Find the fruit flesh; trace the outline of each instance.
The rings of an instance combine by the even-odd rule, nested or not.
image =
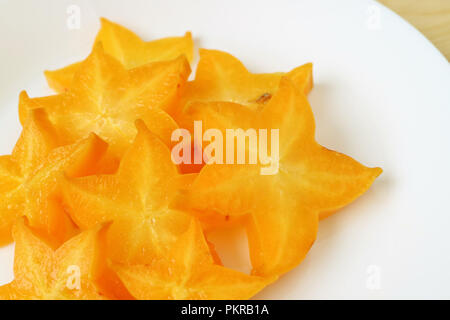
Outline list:
[[[202,212],[206,212],[212,209],[216,215],[229,216],[246,216],[251,258],[255,274],[266,276],[283,273],[291,269],[301,261],[315,239],[320,212],[327,212],[341,208],[351,202],[368,189],[374,180],[381,172],[381,168],[367,168],[349,157],[320,146],[315,142],[314,135],[315,127],[312,113],[304,94],[298,91],[290,79],[286,77],[281,80],[279,89],[262,111],[249,111],[236,104],[227,104],[233,117],[227,117],[224,125],[220,127],[223,109],[206,106],[195,108],[195,116],[206,123],[214,122],[219,128],[255,126],[257,128],[279,129],[279,170],[273,175],[261,175],[262,164],[248,165],[231,165],[209,164],[205,166],[192,184],[190,193],[184,195],[182,201],[186,207]],[[286,239],[295,239],[298,235],[297,241],[292,240],[290,246],[286,245]],[[308,226],[304,231],[299,231],[298,226]],[[298,119],[295,123],[289,119]],[[209,215],[202,217],[207,220]]]
[[[46,109],[60,136],[65,144],[72,143],[94,132],[109,144],[111,152],[120,158],[134,138],[136,131],[134,123],[137,119],[142,119],[154,133],[158,135],[167,145],[171,145],[170,137],[172,132],[178,127],[175,122],[164,110],[170,110],[190,72],[188,61],[183,57],[168,61],[156,62],[132,69],[127,70],[115,59],[105,53],[101,45],[96,45],[91,54],[81,65],[74,76],[71,88],[63,94],[60,103],[52,105]]]
[[[14,234],[16,241],[16,278],[12,284],[0,287],[0,298],[95,299],[244,299],[249,298],[302,261],[316,239],[318,222],[354,200],[367,190],[381,172],[381,168],[368,168],[349,157],[321,146],[315,140],[315,122],[306,96],[313,87],[312,64],[306,64],[286,73],[251,74],[238,59],[224,52],[202,49],[195,80],[188,82],[193,43],[190,35],[145,42],[130,31],[104,18],[91,54],[83,61],[58,70],[46,72],[48,83],[60,94],[32,99],[23,91],[19,98],[19,118],[25,129],[11,156],[0,156],[0,245],[11,241],[11,229],[18,216],[27,216],[28,223],[16,224]],[[170,136],[179,126],[193,132],[193,120],[202,120],[203,130],[216,129],[225,137],[227,129],[260,129],[279,130],[279,155],[271,154],[268,159],[276,162],[276,171],[271,174],[260,174],[268,165],[260,159],[254,164],[210,164],[211,154],[203,163],[174,166],[169,149],[175,145]],[[237,224],[243,225],[247,232],[252,274],[248,275],[223,267],[213,244],[205,239],[204,232],[217,228],[226,228]],[[74,262],[81,265],[89,286],[76,293],[64,287],[64,269]],[[191,152],[212,150],[194,134],[191,143]],[[245,146],[246,158],[258,152],[256,148]],[[271,151],[272,139],[267,146]]]
[[[187,229],[191,218],[188,214],[170,207],[172,200],[175,179],[179,174],[176,167],[171,160],[170,151],[164,143],[149,131],[142,121],[137,121],[138,135],[123,159],[116,175],[97,175],[68,180],[62,185],[65,206],[72,218],[81,228],[85,229],[106,221],[113,221],[108,237],[112,259],[123,263],[136,262],[145,263],[164,253],[177,237]]]
[[[248,299],[274,280],[244,274],[215,264],[207,243],[198,222],[192,220],[190,226],[168,253],[166,257],[156,260],[150,265],[115,265],[115,269],[130,292],[138,299],[170,299],[186,299],[201,300],[211,299],[215,300],[232,299]]]
[[[127,69],[131,69],[153,62],[171,60],[175,59],[184,54],[188,60],[192,62],[193,56],[193,42],[191,33],[187,32],[183,37],[172,37],[160,39],[148,42],[144,42],[135,34],[122,26],[102,17],[101,20],[101,28],[98,33],[94,45],[102,43],[106,53],[118,60]],[[66,91],[71,87],[73,79],[83,62],[78,62],[61,69],[45,72],[46,79],[50,87],[58,93],[62,93]]]
[[[55,250],[39,237],[32,232],[22,218],[15,224],[13,233],[16,244],[15,251],[14,269],[15,279],[10,283],[0,288],[0,299],[5,300],[19,299],[24,300],[77,300],[81,299],[100,300],[107,298],[108,293],[103,291],[96,281],[102,271],[103,265],[99,259],[102,239],[102,229],[98,228],[86,231],[74,237]],[[77,281],[82,285],[78,286]]]

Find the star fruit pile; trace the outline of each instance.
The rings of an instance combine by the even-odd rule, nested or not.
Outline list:
[[[188,81],[193,53],[192,34],[146,42],[124,27],[103,19],[91,53],[85,60],[55,71],[45,71],[48,85],[58,93],[52,96],[31,98],[23,91],[19,99],[19,115],[23,131],[11,155],[0,156],[0,245],[15,242],[14,281],[0,288],[0,299],[248,299],[301,262],[315,241],[319,221],[351,202],[366,191],[381,172],[381,168],[368,168],[347,156],[325,148],[316,142],[314,118],[306,96],[313,87],[312,64],[305,64],[287,73],[252,74],[233,56],[222,51],[200,49],[200,59],[194,81]],[[172,132],[178,128],[193,130],[193,120],[202,120],[203,129],[258,128],[279,129],[279,171],[272,175],[260,175],[261,164],[227,164],[209,163],[175,165],[171,158]],[[227,227],[241,224],[247,231],[252,273],[246,274],[224,267],[207,237],[210,230]],[[199,141],[192,142],[194,152]]]

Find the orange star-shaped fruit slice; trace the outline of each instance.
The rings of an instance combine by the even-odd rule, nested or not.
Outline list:
[[[108,237],[111,258],[116,261],[126,262],[135,261],[146,263],[154,257],[165,253],[167,249],[176,238],[188,228],[191,217],[187,214],[169,207],[178,184],[176,181],[179,174],[175,165],[172,161],[169,148],[158,138],[148,130],[143,121],[137,121],[138,133],[134,142],[123,158],[117,173],[113,175],[97,175],[67,180],[62,186],[66,208],[77,225],[84,229],[108,221],[113,221]]]
[[[34,109],[31,113],[20,137],[13,151],[12,155],[0,157],[0,217],[0,235],[3,245],[11,240],[11,227],[16,218],[23,215],[27,216],[32,227],[44,233],[53,239],[56,243],[60,243],[72,235],[75,227],[68,216],[64,213],[58,199],[58,182],[65,171],[68,176],[73,177],[96,173],[96,169],[105,152],[107,147],[106,143],[93,134],[88,138],[72,145],[58,147],[58,139],[54,129],[47,119],[45,112],[41,109]]]
[[[96,36],[95,44],[102,43],[106,53],[112,56],[121,62],[128,70],[152,62],[171,60],[175,59],[181,55],[185,55],[190,62],[193,57],[193,40],[190,32],[188,32],[182,37],[172,37],[146,42],[141,39],[134,33],[118,24],[103,18],[101,20],[101,28]],[[55,91],[61,93],[69,89],[73,80],[75,74],[81,66],[81,61],[58,70],[45,72],[48,83]]]
[[[236,103],[217,103],[206,106],[192,105],[186,110],[192,118],[203,121],[206,127],[210,127],[212,122],[216,128],[268,129],[267,135],[270,140],[270,130],[279,129],[279,155],[267,155],[272,158],[275,170],[270,174],[262,174],[262,168],[267,168],[268,164],[262,163],[260,158],[258,164],[207,164],[192,184],[190,190],[180,203],[183,207],[192,209],[200,212],[214,210],[218,216],[247,216],[247,229],[252,262],[255,274],[264,275],[279,274],[287,271],[299,263],[303,258],[315,239],[319,214],[336,210],[350,203],[367,190],[378,175],[383,171],[379,168],[368,168],[347,156],[320,146],[315,140],[315,127],[313,115],[306,97],[298,90],[291,80],[285,77],[281,81],[279,89],[262,111],[250,111]],[[247,147],[247,160],[250,153],[258,151]]]
[[[109,294],[99,280],[103,277],[103,273],[106,267],[103,258],[104,242],[103,229],[97,228],[86,231],[74,237],[55,250],[26,226],[23,219],[19,220],[14,226],[13,233],[15,244],[14,273],[15,279],[10,283],[0,287],[0,300],[79,300],[84,299],[95,300],[108,298]]]
[[[22,125],[24,126],[27,120],[28,116],[32,110],[41,109],[48,110],[51,112],[57,109],[62,102],[63,94],[53,95],[41,97],[30,98],[26,92],[27,91],[22,91],[19,96],[19,118]],[[118,157],[108,152],[101,160],[96,167],[96,171],[99,173],[115,173],[118,167],[119,161]]]
[[[254,74],[250,73],[242,63],[236,58],[228,53],[216,50],[200,49],[200,60],[197,68],[195,80],[188,83],[184,94],[178,108],[182,108],[191,102],[221,101],[234,102],[246,106],[251,109],[258,109],[265,105],[276,91],[279,85],[282,76],[290,77],[299,90],[307,94],[313,88],[312,64],[310,63],[298,67],[287,73],[280,72],[276,73]]]
[[[187,83],[186,88],[173,114],[173,115],[180,127],[193,131],[193,118],[189,117],[189,113],[182,111],[187,108],[192,104],[204,106],[209,103],[222,103],[224,102],[235,103],[245,106],[250,110],[257,110],[263,108],[277,90],[282,76],[287,76],[292,80],[298,89],[306,94],[309,93],[313,86],[312,64],[310,63],[298,67],[287,73],[280,72],[276,73],[254,74],[250,73],[242,63],[236,58],[228,53],[216,50],[200,49],[200,60],[197,68],[195,80]],[[204,164],[182,164],[180,167],[183,173],[199,172]],[[201,147],[192,143],[192,154],[196,150],[201,150]],[[222,119],[225,119],[227,115],[223,115]]]
[[[181,300],[186,299],[193,300],[222,299],[248,299],[254,295],[275,279],[252,276],[215,264],[211,255],[198,221],[192,220],[190,227],[184,234],[180,236],[174,246],[169,250],[165,256],[155,260],[150,265],[133,265],[115,264],[113,268],[129,291],[136,298],[142,300],[167,299]]]
[[[47,110],[50,118],[55,125],[64,143],[72,143],[94,132],[109,144],[112,153],[121,156],[132,141],[136,133],[134,123],[136,119],[142,119],[154,133],[170,146],[171,133],[177,128],[176,122],[163,110],[168,110],[177,99],[181,89],[191,71],[185,56],[168,61],[151,63],[128,71],[115,59],[104,53],[101,45],[97,45],[89,57],[84,61],[75,75],[71,88],[63,94],[61,103],[54,105]]]

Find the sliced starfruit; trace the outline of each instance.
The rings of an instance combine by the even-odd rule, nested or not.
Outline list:
[[[101,17],[101,28],[98,33],[94,44],[102,43],[106,53],[112,56],[122,63],[126,69],[130,69],[141,66],[148,63],[175,59],[181,55],[185,55],[189,61],[192,61],[193,55],[193,40],[190,32],[188,32],[182,37],[172,37],[146,42],[139,38],[136,34],[120,25]],[[61,69],[44,72],[50,87],[59,93],[64,92],[70,88],[75,74],[81,66],[82,62],[78,62]]]
[[[19,96],[19,117],[24,130],[11,155],[0,157],[0,245],[16,240],[15,281],[0,288],[0,299],[248,299],[303,260],[316,239],[319,221],[351,202],[366,191],[382,170],[364,166],[346,155],[322,147],[315,140],[314,118],[306,97],[313,87],[312,64],[308,63],[285,73],[251,74],[239,60],[226,52],[202,49],[195,79],[188,83],[193,52],[192,34],[146,42],[118,24],[104,19],[91,53],[84,61],[45,74],[49,85],[59,94],[31,99],[24,91]],[[219,255],[204,234],[212,229],[235,225],[242,224],[247,232],[253,274],[248,275],[222,266]],[[184,152],[203,155],[201,161],[176,165],[170,148],[181,145]],[[183,142],[171,141],[177,128],[183,128]],[[229,135],[227,131],[240,129],[241,138]],[[231,138],[235,145],[228,149]],[[195,132],[199,123],[200,135]]]
[[[195,79],[187,84],[185,92],[178,107],[182,109],[188,104],[194,102],[234,102],[246,106],[251,109],[260,109],[268,102],[276,91],[282,76],[290,77],[298,89],[306,94],[311,90],[313,86],[312,67],[311,63],[300,66],[287,73],[280,72],[276,73],[254,74],[250,73],[242,63],[236,58],[228,53],[216,50],[200,49],[200,60],[197,69]],[[179,122],[184,122],[182,117]]]
[[[182,207],[208,212],[212,209],[218,214],[224,216],[246,216],[251,258],[255,274],[266,276],[286,272],[298,264],[303,258],[315,239],[319,214],[336,210],[350,203],[367,190],[378,175],[383,171],[379,168],[368,168],[349,157],[321,146],[314,140],[315,126],[312,111],[306,98],[287,76],[281,80],[279,89],[262,111],[250,112],[238,104],[227,104],[228,110],[223,117],[223,107],[213,104],[205,108],[192,105],[186,110],[205,123],[213,122],[218,128],[266,128],[269,141],[267,149],[271,150],[270,131],[279,129],[279,154],[267,154],[269,162],[263,163],[261,159],[255,164],[209,164],[205,166],[190,187],[191,192],[185,193],[180,203]],[[256,151],[247,148],[247,156]],[[222,116],[225,127],[220,126]]]
[[[3,245],[11,241],[11,227],[16,218],[23,215],[27,216],[29,222],[32,227],[45,234],[56,243],[60,243],[73,235],[76,229],[70,219],[65,213],[60,205],[58,183],[64,174],[71,177],[76,177],[96,173],[96,169],[106,150],[107,144],[94,135],[73,145],[58,147],[58,140],[53,128],[42,109],[34,109],[31,113],[20,138],[11,156],[2,156],[0,162],[0,184],[1,188],[0,199],[0,236]]]
[[[77,225],[84,229],[89,228],[103,222],[113,221],[108,236],[111,258],[116,261],[125,262],[135,261],[145,263],[157,256],[165,254],[167,248],[189,227],[190,215],[169,207],[178,184],[175,179],[179,174],[175,165],[172,161],[169,148],[158,138],[148,130],[143,121],[137,121],[138,133],[134,142],[125,155],[116,174],[112,175],[97,175],[67,180],[62,185],[65,207]]]
[[[240,61],[229,53],[216,50],[200,49],[200,59],[196,73],[195,80],[187,83],[185,91],[172,113],[180,127],[193,131],[193,122],[197,119],[189,112],[185,112],[186,109],[192,109],[192,104],[194,109],[203,108],[207,109],[209,105],[215,105],[221,112],[213,111],[214,115],[230,125],[235,123],[232,118],[236,116],[233,112],[233,108],[229,109],[226,105],[237,103],[248,108],[241,112],[250,114],[243,119],[250,119],[252,111],[262,109],[270,100],[278,88],[282,76],[290,77],[297,89],[307,94],[313,88],[312,64],[308,63],[294,69],[287,73],[280,72],[276,73],[254,74],[250,73]],[[187,173],[199,172],[204,164],[183,164],[181,168],[182,172]],[[211,123],[206,124],[205,130],[209,128],[233,128],[228,126],[215,126],[211,117]],[[193,148],[202,149],[196,143],[192,141]],[[209,112],[207,110],[201,112]]]
[[[128,290],[135,298],[143,300],[165,299],[176,300],[186,299],[191,300],[202,300],[211,299],[215,300],[234,299],[249,299],[276,278],[265,278],[249,275],[215,264],[199,223],[193,219],[188,230],[178,238],[174,246],[162,257],[147,265],[114,264],[113,267]]]
[[[97,227],[83,232],[67,241],[56,250],[47,244],[46,241],[33,232],[25,223],[23,219],[19,219],[13,229],[15,244],[14,272],[15,278],[11,283],[0,287],[0,300],[77,300],[81,299],[100,300],[116,297],[103,287],[102,282],[105,281],[104,274],[111,274],[111,270],[106,272],[107,267],[102,253],[105,249],[104,228]]]
[[[52,110],[57,110],[62,102],[63,94],[54,95],[41,97],[30,98],[26,92],[22,91],[19,96],[19,118],[22,125],[24,126],[29,115],[30,111],[38,109],[43,109],[50,112],[50,116],[55,114]],[[98,173],[115,173],[117,170],[120,161],[118,157],[108,152],[100,161],[95,170]],[[49,116],[51,123],[54,119]]]
[[[154,133],[158,135],[167,145],[171,144],[170,138],[173,131],[177,128],[177,123],[163,110],[169,110],[176,99],[190,72],[190,68],[187,61],[183,56],[169,61],[151,63],[128,71],[115,59],[105,53],[101,45],[96,45],[91,54],[82,64],[75,74],[71,88],[63,94],[62,101],[46,109],[62,140],[67,144],[72,143],[94,132],[109,144],[112,154],[121,156],[133,140],[136,133],[135,120],[142,119]]]

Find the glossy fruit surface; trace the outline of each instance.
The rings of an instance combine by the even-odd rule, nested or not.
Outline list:
[[[155,260],[149,265],[115,265],[115,269],[130,293],[138,299],[150,300],[159,299],[184,299],[193,300],[248,299],[274,280],[244,274],[215,264],[207,243],[204,238],[201,227],[196,221],[192,220],[190,227],[177,241],[165,257]]]
[[[16,218],[23,215],[27,217],[31,226],[52,238],[56,243],[60,243],[72,236],[76,229],[70,219],[63,210],[59,200],[59,182],[64,175],[74,177],[92,174],[105,153],[107,147],[106,143],[93,134],[89,137],[72,145],[58,147],[58,138],[53,128],[42,109],[33,110],[18,142],[11,156],[4,156],[0,157],[1,185],[0,204],[2,208],[0,215],[1,226],[0,234],[4,244],[11,240],[11,227]]]
[[[119,61],[126,69],[130,69],[141,66],[148,63],[175,59],[184,54],[188,60],[192,62],[193,54],[193,42],[191,33],[187,32],[183,37],[172,37],[155,40],[148,42],[144,41],[131,31],[118,24],[108,20],[109,19],[101,18],[101,28],[97,35],[94,46],[99,43],[103,45],[105,52]],[[49,86],[59,93],[65,92],[71,87],[73,79],[78,70],[81,66],[82,62],[78,62],[61,69],[44,72]]]
[[[16,242],[14,282],[0,288],[1,299],[248,299],[300,263],[310,250],[317,236],[319,221],[355,200],[367,190],[382,170],[365,166],[345,155],[319,145],[315,139],[315,122],[307,97],[313,87],[312,64],[307,63],[288,72],[252,73],[235,57],[223,51],[200,49],[200,59],[194,80],[188,82],[193,54],[193,42],[190,34],[147,42],[118,24],[102,19],[102,25],[90,55],[83,61],[46,74],[48,82],[58,95],[30,98],[24,90],[19,97],[19,116],[23,131],[11,155],[0,156],[0,245]],[[225,267],[227,258],[218,242],[216,251],[212,235],[218,228],[232,242],[229,226],[246,230],[252,273],[247,274]],[[191,163],[178,163],[177,159],[185,153],[191,156]],[[199,154],[201,159],[192,163]]]
[[[24,300],[77,300],[81,299],[100,300],[107,298],[97,280],[101,275],[103,264],[100,259],[102,247],[102,229],[98,228],[84,232],[74,237],[55,250],[35,234],[25,225],[24,220],[20,219],[15,225],[13,233],[16,244],[15,251],[14,269],[15,279],[9,284],[0,287],[0,300],[13,300],[17,299]]]
[[[172,162],[169,149],[165,144],[147,129],[143,121],[137,121],[138,134],[135,140],[125,155],[116,174],[112,175],[96,175],[67,180],[62,186],[66,208],[77,225],[84,229],[90,228],[100,223],[113,221],[108,236],[108,241],[112,259],[121,262],[132,262],[147,263],[156,257],[164,254],[169,246],[174,243],[179,235],[186,231],[192,218],[188,214],[170,208],[171,198],[175,195],[173,181],[179,174],[176,167]]]
[[[279,130],[279,156],[272,155],[274,174],[263,175],[261,170],[271,165],[260,162],[256,164],[207,164],[191,185],[191,193],[186,195],[183,200],[185,205],[197,211],[212,211],[221,216],[248,216],[247,225],[252,262],[255,274],[268,275],[283,273],[299,263],[309,249],[315,239],[319,214],[339,209],[351,202],[367,190],[374,180],[381,172],[381,168],[368,168],[347,156],[327,149],[317,144],[314,138],[315,127],[314,120],[309,104],[303,93],[299,92],[291,80],[286,77],[281,80],[279,89],[262,111],[252,111],[234,103],[191,105],[187,109],[195,119],[202,120],[209,127],[224,128],[262,128]],[[257,151],[247,148],[247,155]]]

